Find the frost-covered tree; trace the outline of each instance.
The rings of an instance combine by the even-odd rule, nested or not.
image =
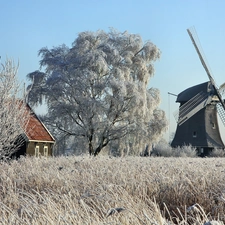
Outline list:
[[[26,109],[26,105],[23,99],[24,97],[21,86],[16,77],[17,73],[18,66],[14,64],[12,60],[7,59],[5,63],[0,65],[0,126],[0,159],[4,159],[9,157],[15,152],[16,152],[23,142],[24,141],[23,136],[24,132],[26,132],[27,124],[30,116]]]
[[[112,29],[107,33],[103,31],[91,32],[81,32],[75,40],[70,48],[64,45],[48,49],[47,47],[40,49],[39,54],[41,57],[40,66],[45,69],[44,72],[36,71],[28,74],[27,76],[31,83],[28,87],[29,93],[28,97],[30,104],[37,105],[46,102],[48,110],[45,120],[50,125],[52,130],[57,132],[58,137],[73,136],[77,137],[83,143],[87,143],[90,155],[96,155],[106,146],[111,142],[121,140],[120,145],[131,141],[140,147],[140,144],[145,144],[153,141],[159,137],[166,128],[167,124],[164,112],[158,108],[160,101],[159,91],[154,88],[148,88],[150,77],[152,77],[154,72],[153,62],[157,60],[160,56],[160,50],[150,41],[144,43],[139,35],[126,32],[122,33]]]

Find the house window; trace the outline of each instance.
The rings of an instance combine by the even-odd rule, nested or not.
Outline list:
[[[35,149],[35,156],[38,157],[39,157],[39,146],[36,146]]]
[[[197,136],[197,132],[195,130],[193,133],[193,137],[196,138]]]
[[[44,146],[44,156],[46,156],[47,158],[48,154],[48,146]]]
[[[213,129],[217,128],[215,127],[215,123],[212,123],[212,129]]]

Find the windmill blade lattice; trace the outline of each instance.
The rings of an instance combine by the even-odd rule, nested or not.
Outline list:
[[[217,111],[224,126],[225,126],[225,112],[223,107],[221,103],[217,104]]]
[[[179,108],[178,112],[175,113],[175,118],[178,124],[179,125],[183,124],[186,121],[212,101],[212,97],[207,94],[208,93],[200,92],[184,104]]]

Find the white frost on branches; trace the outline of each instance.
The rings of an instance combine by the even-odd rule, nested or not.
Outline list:
[[[24,141],[23,137],[23,133],[25,132],[29,117],[29,113],[27,113],[26,106],[25,102],[21,99],[22,91],[19,83],[18,82],[16,77],[18,66],[15,65],[12,60],[7,59],[5,64],[1,64],[0,73],[0,133],[0,159],[4,159],[9,157],[15,152],[16,152],[23,142]]]
[[[152,88],[148,88],[150,79],[154,73],[153,62],[160,58],[160,51],[153,43],[149,42],[143,43],[140,35],[121,32],[111,29],[109,33],[103,31],[91,32],[83,32],[78,35],[71,48],[63,45],[51,49],[43,48],[38,52],[41,57],[40,65],[45,68],[45,72],[36,71],[27,75],[31,82],[29,96],[29,102],[34,105],[42,104],[42,100],[46,100],[48,108],[48,113],[45,119],[51,127],[51,129],[57,131],[58,137],[73,136],[86,142],[89,147],[89,153],[96,155],[107,145],[119,139],[121,144],[131,142],[140,147],[138,151],[146,144],[154,142],[165,131],[167,124],[164,112],[158,108],[160,101],[159,90]]]

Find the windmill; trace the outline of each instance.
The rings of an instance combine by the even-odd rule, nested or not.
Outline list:
[[[202,64],[208,76],[209,81],[196,85],[185,90],[180,93],[177,97],[176,103],[177,102],[181,103],[178,112],[175,116],[177,120],[177,127],[175,135],[171,145],[173,147],[181,146],[190,144],[197,148],[198,153],[202,156],[208,155],[212,149],[217,148],[224,149],[225,147],[220,134],[219,125],[217,115],[218,113],[224,126],[225,124],[225,105],[221,92],[225,85],[221,85],[221,88],[217,88],[214,80],[203,56],[204,56],[203,52],[201,48],[200,44],[197,44],[197,35],[194,35],[194,32],[187,28],[187,31],[199,57]]]

